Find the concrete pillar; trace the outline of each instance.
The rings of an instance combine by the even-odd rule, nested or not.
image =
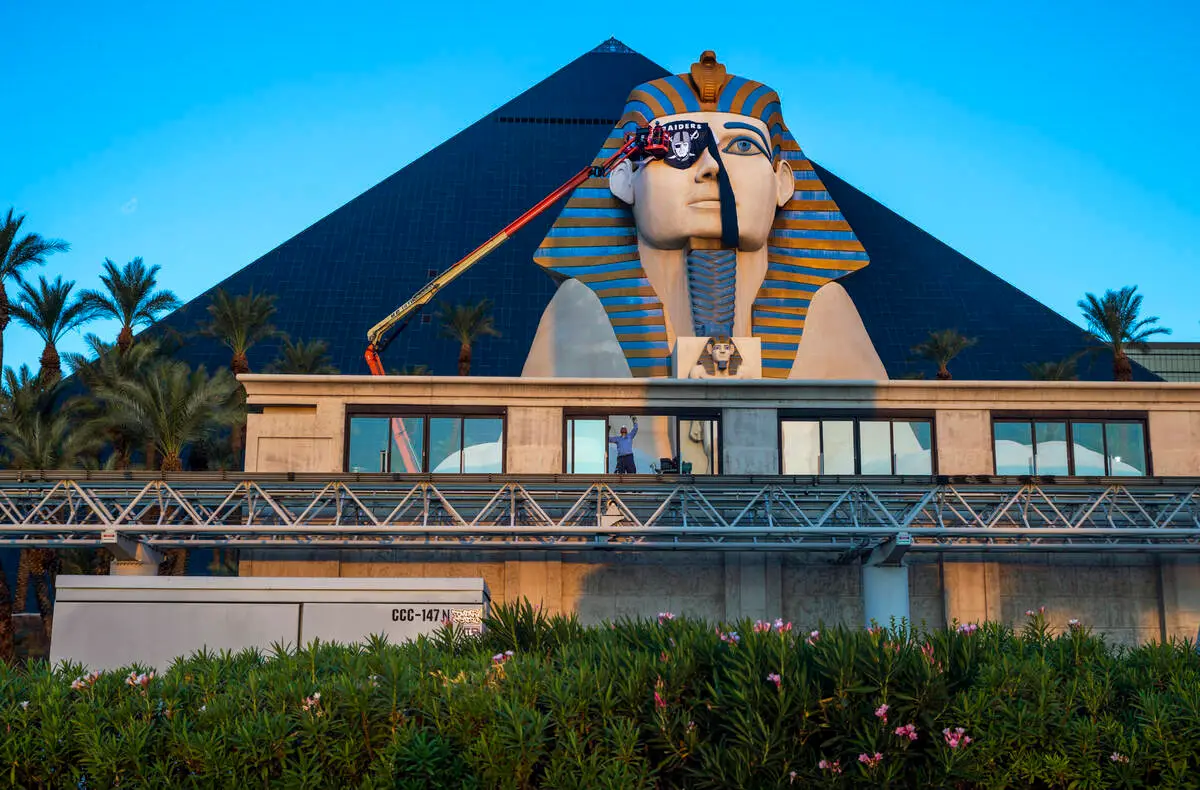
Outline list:
[[[994,463],[992,445],[990,412],[983,410],[955,409],[951,410],[937,410],[935,417],[936,423],[937,473],[945,475],[993,475]]]
[[[539,605],[548,614],[562,612],[562,565],[560,552],[530,553],[530,559],[507,560],[504,565],[505,602],[510,604],[525,598],[535,605]]]
[[[1200,412],[1151,411],[1148,416],[1148,447],[1152,448],[1151,473],[1157,476],[1195,476],[1200,474]]]
[[[954,623],[979,623],[987,621],[998,621],[1002,620],[1000,569],[996,562],[947,562],[943,563],[943,587],[944,603],[947,625]]]
[[[124,559],[113,559],[110,564],[110,575],[127,576],[157,576],[160,563],[164,560],[160,553],[142,544],[135,544]]]
[[[1163,630],[1167,639],[1176,638],[1186,638],[1200,642],[1200,561],[1192,557],[1181,557],[1172,561],[1164,562],[1161,568],[1162,578],[1162,600]]]
[[[725,619],[730,622],[745,618],[767,620],[782,616],[782,582],[781,559],[780,555],[758,552],[726,552],[725,556]]]
[[[563,447],[564,441],[564,417],[562,407],[524,407],[512,406],[507,409],[506,432],[506,472],[512,474],[524,473],[537,474],[558,474],[564,471]]]
[[[897,622],[911,619],[909,595],[909,568],[905,565],[874,565],[868,560],[862,567],[862,589],[864,620],[867,627],[873,624],[888,627],[894,618]]]
[[[724,408],[722,412],[720,437],[723,445],[721,459],[721,474],[732,475],[774,475],[780,473],[778,410],[771,408]]]

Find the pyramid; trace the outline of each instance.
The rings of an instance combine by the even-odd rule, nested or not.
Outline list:
[[[334,364],[344,373],[367,373],[362,356],[367,330],[449,265],[466,254],[589,163],[617,119],[631,87],[669,72],[612,38],[503,105],[172,313],[158,327],[193,333],[217,287],[234,294],[253,291],[277,294],[276,326],[295,339],[328,341]],[[1027,379],[1023,364],[1063,358],[1083,348],[1085,336],[1078,327],[817,165],[820,175],[870,255],[871,265],[840,280],[852,297],[890,375],[895,378],[930,367],[911,359],[909,349],[932,329],[955,328],[980,342],[953,362],[958,379]],[[440,293],[439,300],[454,304],[490,297],[499,337],[484,337],[475,347],[473,375],[519,376],[542,313],[557,286],[532,260],[533,254],[558,213],[560,206],[550,209]],[[456,372],[457,344],[439,336],[434,303],[390,344],[382,359],[389,369],[422,364],[440,376]],[[229,352],[208,338],[190,339],[180,355],[194,364],[226,366]],[[252,369],[260,372],[277,353],[277,342],[256,345],[249,354]],[[1082,365],[1081,378],[1110,379],[1109,362],[1100,357]],[[1137,367],[1135,377],[1155,381],[1154,375]],[[802,98],[783,96],[784,106]]]

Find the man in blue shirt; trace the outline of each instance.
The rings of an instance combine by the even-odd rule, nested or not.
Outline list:
[[[615,472],[619,474],[628,473],[636,473],[636,469],[633,451],[633,442],[638,430],[638,421],[636,415],[633,419],[633,428],[630,433],[624,425],[620,429],[619,436],[609,436],[607,441],[615,445],[617,456]]]

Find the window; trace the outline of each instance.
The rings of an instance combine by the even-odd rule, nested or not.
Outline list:
[[[1140,421],[1060,420],[1004,420],[993,421],[995,468],[998,475],[1145,476],[1148,472],[1144,424]]]
[[[719,463],[719,421],[710,415],[638,415],[637,432],[631,443],[635,472],[642,474],[659,473],[705,475],[718,473]],[[633,417],[628,415],[568,417],[565,429],[565,471],[570,474],[612,474],[616,472],[619,445],[616,441],[623,426],[632,435]]]
[[[825,419],[784,419],[781,424],[781,465],[783,474],[802,475],[929,475],[933,472],[932,427],[930,420],[917,419],[862,418],[829,418]]]
[[[503,471],[503,419],[498,416],[451,416],[447,415],[381,416],[355,415],[350,418],[347,469],[351,472],[379,473],[499,473]]]

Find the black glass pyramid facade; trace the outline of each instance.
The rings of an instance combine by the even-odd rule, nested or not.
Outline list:
[[[293,338],[328,341],[335,364],[343,373],[367,373],[363,357],[366,330],[414,293],[436,273],[474,248],[589,162],[620,113],[630,88],[669,71],[611,39],[550,76],[215,286],[237,294],[253,289],[278,295],[276,325]],[[889,373],[896,378],[930,368],[910,358],[909,349],[931,330],[953,327],[980,340],[951,366],[959,379],[1026,379],[1023,363],[1061,359],[1081,349],[1086,341],[1078,327],[821,168],[820,175],[871,256],[871,266],[840,281],[850,293]],[[519,375],[542,312],[556,286],[532,261],[533,253],[559,211],[555,207],[442,292],[450,304],[491,297],[500,337],[480,340],[471,372],[478,375]],[[387,368],[426,364],[433,374],[454,374],[458,349],[453,340],[439,337],[432,310],[414,320],[384,353]],[[188,335],[203,318],[212,293],[206,292],[163,320],[162,325]],[[190,337],[181,356],[212,367],[228,364],[228,352],[210,339]],[[276,344],[266,342],[250,351],[251,367],[260,372],[276,354]],[[1082,379],[1110,379],[1109,362],[1100,357],[1082,364]],[[1157,378],[1139,368],[1138,378]]]

